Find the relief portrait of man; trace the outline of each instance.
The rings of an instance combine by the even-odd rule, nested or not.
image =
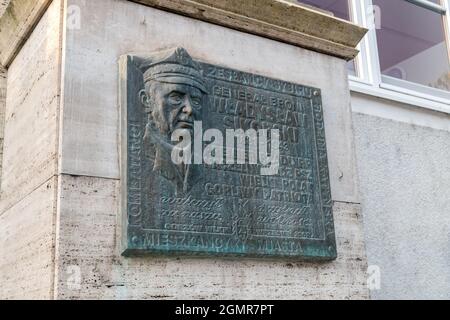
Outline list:
[[[182,163],[178,165],[172,161],[171,154],[177,142],[172,141],[172,134],[178,129],[188,130],[192,142],[194,134],[194,121],[201,121],[202,109],[207,91],[199,66],[182,47],[160,52],[141,62],[140,68],[143,73],[144,87],[139,93],[139,99],[143,106],[147,117],[144,138],[144,142],[150,142],[154,147],[155,152],[152,172],[165,179],[175,187],[176,193],[188,193],[192,187],[200,178],[200,169],[198,165]]]

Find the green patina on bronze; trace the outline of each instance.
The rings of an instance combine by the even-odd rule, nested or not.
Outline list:
[[[320,90],[284,81],[192,60],[184,49],[177,48],[149,55],[125,55],[120,60],[120,87],[122,110],[122,238],[123,254],[127,256],[142,254],[173,254],[263,257],[270,258],[294,258],[302,260],[331,260],[337,258],[321,97]],[[171,162],[170,155],[171,148],[170,135],[177,128],[190,128],[192,121],[203,121],[203,129],[216,128],[225,134],[226,129],[278,129],[280,133],[280,167],[277,175],[265,176],[260,175],[261,165],[176,165]],[[193,102],[190,114],[177,111],[170,101],[172,91]]]

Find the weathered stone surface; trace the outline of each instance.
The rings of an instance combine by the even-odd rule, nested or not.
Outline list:
[[[293,44],[302,47],[350,60],[354,58],[358,52],[355,48],[367,30],[351,23],[331,16],[305,6],[301,6],[293,2],[273,0],[250,0],[246,1],[234,0],[193,0],[187,1],[181,0],[135,0],[140,3],[161,9],[171,11],[197,19],[225,26],[231,28]]]
[[[60,222],[56,272],[56,298],[222,298],[367,298],[365,257],[360,217],[357,204],[335,203],[335,217],[338,259],[331,263],[293,263],[286,260],[278,262],[262,260],[222,258],[197,259],[170,257],[121,257],[120,202],[118,136],[119,111],[117,97],[119,56],[131,52],[150,52],[181,45],[197,60],[322,89],[325,128],[330,163],[332,198],[345,202],[357,202],[354,174],[355,170],[348,87],[345,61],[292,46],[124,1],[97,0],[88,2],[71,0],[68,5],[78,5],[83,13],[80,30],[67,30],[64,73],[64,107],[62,135],[61,188],[59,216]],[[80,270],[80,285],[74,285],[71,270]],[[73,175],[86,175],[91,177],[73,177]]]
[[[0,3],[0,17],[2,16],[10,2],[10,0],[1,0]]]
[[[6,152],[10,167],[0,210],[1,234],[7,236],[7,241],[22,240],[7,247],[20,253],[0,259],[1,282],[7,284],[3,297],[10,298],[166,298],[343,298],[367,298],[364,246],[358,206],[344,202],[357,202],[354,174],[353,145],[345,64],[342,60],[281,43],[135,4],[130,1],[97,0],[93,1],[66,0],[64,4],[80,6],[81,12],[81,29],[68,29],[62,50],[65,56],[65,63],[58,74],[55,67],[61,48],[56,45],[61,37],[56,26],[62,26],[60,18],[49,21],[49,17],[61,12],[61,1],[53,0],[49,10],[10,67],[15,75],[9,79],[20,86],[11,99],[14,109],[7,110]],[[151,52],[176,45],[184,46],[198,60],[322,89],[325,122],[330,160],[332,200],[341,200],[334,205],[339,259],[331,263],[306,263],[244,259],[211,259],[138,257],[133,259],[121,257],[120,247],[119,168],[119,111],[117,97],[118,74],[117,61],[120,55],[131,52]],[[55,171],[58,139],[60,143],[61,177],[46,189]],[[59,92],[54,83],[64,85],[63,111],[59,128],[57,104]],[[53,270],[51,257],[52,245],[56,245]],[[22,164],[14,163],[17,158],[22,159]],[[94,177],[75,177],[80,174]],[[27,83],[30,77],[35,85]],[[15,118],[16,112],[20,112],[20,118]],[[43,29],[42,24],[52,25]]]
[[[6,89],[7,85],[6,81],[7,73],[6,69],[5,69],[0,66],[0,182],[1,180],[1,175],[3,159],[3,155],[4,135],[5,114],[6,104]]]
[[[54,255],[55,219],[56,214],[55,199],[57,184],[56,178],[51,178],[7,211],[0,214],[0,281],[1,285],[0,294],[0,299],[49,299],[53,297]]]
[[[358,202],[354,176],[355,170],[349,94],[345,61],[278,42],[213,25],[126,1],[112,1],[108,0],[88,1],[70,0],[69,5],[78,5],[82,13],[81,30],[67,30],[64,87],[64,112],[63,116],[61,173],[119,179],[118,131],[119,111],[117,98],[118,76],[118,60],[121,55],[132,52],[152,52],[171,47],[180,46],[185,47],[196,60],[209,62],[231,68],[322,89],[325,128],[330,167],[330,180],[333,200]],[[105,21],[101,25],[95,21]],[[127,13],[118,15],[117,12]]]
[[[362,299],[369,298],[366,286],[366,265],[360,212],[357,204],[335,203],[334,207],[337,241],[338,259],[330,263],[304,263],[285,261],[221,258],[140,257],[128,258],[120,257],[120,230],[117,226],[117,219],[119,212],[120,184],[118,180],[63,175],[61,180],[60,209],[60,226],[57,267],[56,271],[57,287],[55,298],[62,299],[78,298],[83,299],[138,299],[184,298],[201,299]],[[81,281],[78,287],[74,286],[72,274],[67,271],[79,268]]]
[[[189,0],[137,0],[136,2],[175,12],[198,19],[274,39],[343,58],[348,60],[354,58],[357,53],[356,46],[367,30],[349,22],[337,19],[309,8],[284,1],[272,0],[255,0],[249,1],[227,0]],[[2,0],[0,10],[0,64],[8,65],[20,49],[21,46],[50,3],[50,0],[31,1],[27,0],[14,0],[10,1]],[[3,16],[1,11],[8,5],[6,12]]]
[[[4,211],[57,173],[58,114],[60,69],[60,2],[56,0],[43,17],[18,55],[8,69],[4,135],[3,166],[1,185],[1,196],[0,213]]]
[[[283,257],[323,260],[335,259],[336,252],[327,156],[320,90],[210,64],[196,63],[183,48],[173,48],[147,56],[137,55],[124,55],[121,60],[122,133],[122,152],[123,210],[124,219],[123,236],[125,255],[148,253],[168,254],[173,253],[267,257]],[[189,164],[176,165],[171,158],[175,144],[170,140],[178,128],[190,135],[189,147],[196,155],[189,158]],[[203,136],[210,128],[220,135],[220,158],[217,153],[213,163],[205,163]],[[262,138],[260,129],[269,130],[273,158],[270,164],[273,171],[266,175],[258,153],[267,153],[267,149],[268,131]],[[243,152],[244,164],[236,164],[236,154]],[[244,131],[250,135],[253,129],[254,141],[245,142]],[[241,130],[244,142],[234,138],[235,130]],[[274,150],[274,128],[278,140]]]
[[[6,85],[7,87],[6,80],[7,72],[5,68],[0,64],[0,180],[1,178],[1,173],[3,157],[3,152],[4,130],[4,119],[6,104]],[[9,4],[10,0],[2,0],[0,3],[0,17],[1,17]]]
[[[25,0],[9,0],[4,12],[0,16],[0,65],[8,66],[20,49],[21,46],[27,38],[37,22],[38,22],[51,2],[51,0],[37,0],[33,1]]]
[[[15,299],[51,299],[53,295],[55,229],[56,214],[57,172],[58,109],[60,64],[60,34],[61,10],[60,1],[54,1],[8,70],[3,168],[1,182],[0,217],[0,298]]]

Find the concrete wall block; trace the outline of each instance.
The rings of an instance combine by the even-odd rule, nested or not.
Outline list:
[[[9,67],[6,83],[6,98],[4,132],[3,165],[1,180],[0,221],[0,298],[9,299],[53,299],[54,260],[57,178],[57,152],[60,79],[61,33],[61,1],[57,0],[53,2],[12,63]]]
[[[51,177],[57,172],[58,109],[60,86],[60,26],[61,12],[60,1],[55,1],[43,17],[11,65],[8,70],[3,157],[3,170],[1,182],[1,197],[0,212],[3,212]]]
[[[366,263],[359,205],[336,203],[334,207],[339,259],[331,263],[306,263],[278,260],[171,257],[151,257],[125,258],[120,255],[117,245],[120,236],[117,224],[119,205],[119,184],[118,180],[63,175],[61,180],[60,209],[60,230],[57,267],[57,287],[56,298],[67,299],[77,298],[86,299],[92,298],[111,299],[137,298],[150,299],[164,298],[259,299],[311,299],[315,298],[332,299],[364,299],[369,297],[366,287]],[[79,283],[74,285],[74,270],[79,270]]]
[[[54,262],[53,256],[54,252],[54,221],[56,212],[55,203],[55,198],[57,186],[57,178],[51,178],[11,208],[0,215],[0,280],[1,286],[0,299],[52,299]]]

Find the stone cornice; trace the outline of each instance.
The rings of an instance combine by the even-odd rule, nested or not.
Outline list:
[[[258,35],[349,60],[353,59],[357,54],[356,46],[368,30],[349,22],[310,8],[287,1],[279,0],[155,0],[133,0],[131,1],[164,10],[173,12],[190,17],[245,32]]]
[[[0,17],[0,64],[4,66],[8,66],[43,14],[52,0],[11,0],[3,15]]]
[[[134,2],[179,14],[204,21],[295,45],[301,47],[349,60],[355,57],[358,52],[355,48],[367,30],[356,25],[315,10],[283,0],[143,0],[131,0]],[[12,0],[0,20],[0,64],[8,66],[43,14],[52,0]]]

